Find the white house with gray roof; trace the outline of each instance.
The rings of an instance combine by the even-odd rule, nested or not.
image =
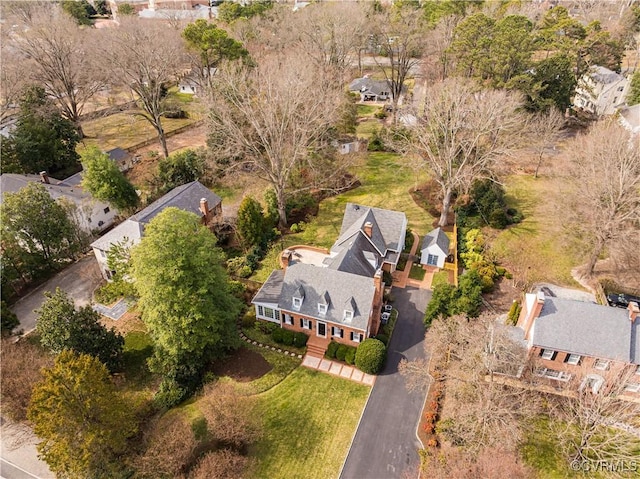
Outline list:
[[[374,80],[365,75],[364,77],[353,80],[349,86],[349,90],[355,93],[359,93],[362,101],[384,102],[391,98],[391,88],[389,82],[386,80]]]
[[[627,78],[602,66],[595,66],[579,80],[575,90],[573,105],[596,116],[609,115],[613,114],[618,109],[624,106],[630,83]]]
[[[45,171],[39,175],[3,173],[0,177],[1,204],[4,193],[14,193],[25,187],[30,183],[40,183],[54,200],[68,203],[75,206],[76,217],[80,227],[87,232],[101,232],[113,225],[118,212],[107,203],[97,200],[81,188],[80,184],[82,177],[82,171],[64,180],[58,180],[49,176]]]
[[[543,292],[526,294],[517,326],[521,329],[532,359],[537,363],[536,374],[551,381],[557,385],[576,379],[580,380],[581,387],[590,387],[596,392],[605,384],[607,376],[625,377],[624,389],[627,394],[640,394],[640,311],[637,304],[632,302],[627,310],[586,302],[546,296]]]
[[[443,269],[445,261],[449,254],[450,240],[442,228],[438,227],[430,232],[425,236],[421,245],[421,256],[420,263],[423,265],[435,267]]]
[[[302,246],[292,247],[282,252],[281,263],[283,269],[274,271],[252,300],[258,319],[273,322],[286,329],[309,334],[308,353],[322,356],[330,340],[355,346],[364,339],[377,334],[379,327],[384,285],[382,279],[383,271],[394,271],[405,240],[407,221],[404,213],[348,203],[345,208],[340,235],[330,250]]]
[[[197,181],[195,181],[175,188],[98,239],[91,244],[102,274],[105,279],[109,280],[112,274],[107,265],[107,255],[113,244],[117,243],[130,247],[138,243],[144,235],[145,225],[166,208],[173,207],[196,214],[201,217],[204,224],[210,225],[222,218],[221,198]]]

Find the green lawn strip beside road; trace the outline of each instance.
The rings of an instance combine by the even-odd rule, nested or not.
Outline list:
[[[256,461],[248,476],[253,478],[288,479],[327,479],[336,477],[345,458],[352,438],[369,393],[369,387],[305,368],[298,368],[281,383],[260,396],[259,413],[263,419],[263,437],[250,453]]]

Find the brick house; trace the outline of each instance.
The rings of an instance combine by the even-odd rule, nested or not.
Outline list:
[[[364,339],[377,335],[380,324],[384,290],[383,271],[394,272],[403,247],[407,222],[405,214],[348,203],[346,209],[339,238],[329,251],[303,246],[289,248],[282,253],[281,261],[282,269],[273,272],[252,300],[258,319],[273,322],[286,329],[304,332],[310,336],[308,354],[322,355],[331,340],[356,347]]]
[[[117,243],[126,244],[130,247],[138,243],[144,234],[145,225],[166,208],[173,207],[199,215],[203,224],[210,226],[222,219],[222,199],[196,180],[175,188],[107,233],[96,240],[91,245],[102,274],[105,279],[110,280],[112,276],[107,264],[107,255],[113,244]]]
[[[630,303],[628,310],[585,302],[546,296],[543,292],[525,294],[525,300],[517,325],[523,332],[529,353],[529,362],[535,366],[533,373],[546,383],[558,389],[564,389],[570,382],[582,388],[589,387],[595,393],[603,387],[620,387],[624,395],[640,398],[640,311],[637,303]],[[624,384],[607,384],[607,378],[624,382]]]

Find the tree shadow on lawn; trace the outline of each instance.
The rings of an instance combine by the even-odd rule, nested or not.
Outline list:
[[[250,382],[263,376],[274,368],[262,355],[255,351],[241,347],[225,359],[214,364],[210,369],[215,375],[220,377],[227,376],[238,382]]]

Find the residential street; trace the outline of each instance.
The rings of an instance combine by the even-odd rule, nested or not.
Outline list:
[[[0,437],[0,479],[52,479],[55,477],[48,468],[47,464],[37,458],[37,454],[36,445],[38,440],[28,428],[17,426],[12,426],[9,421],[2,418],[1,432]]]
[[[44,301],[44,291],[54,291],[58,287],[67,292],[74,300],[77,307],[90,304],[91,295],[102,280],[97,262],[93,253],[91,253],[62,271],[42,285],[14,304],[11,309],[17,316],[20,321],[20,325],[16,330],[23,329],[27,333],[35,329],[37,316],[33,311],[40,307]]]
[[[398,371],[398,365],[401,359],[406,358],[410,360],[424,356],[423,343],[424,339],[423,314],[432,293],[427,290],[408,287],[404,289],[394,288],[392,293],[395,297],[394,307],[399,310],[399,318],[394,331],[385,368],[376,381],[343,468],[340,479],[392,479],[406,477],[402,474],[417,472],[420,460],[416,450],[421,447],[416,435],[416,431],[427,390],[409,394],[405,387],[405,382]]]

